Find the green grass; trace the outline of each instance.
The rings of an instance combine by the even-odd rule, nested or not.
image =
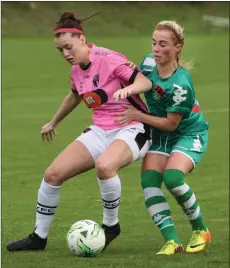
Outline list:
[[[37,193],[44,171],[49,164],[62,149],[76,137],[91,123],[91,113],[83,104],[58,126],[58,136],[51,144],[43,143],[40,138],[40,127],[50,119],[69,90],[69,66],[56,52],[52,38],[48,39],[2,39],[2,46],[2,268],[31,268],[96,267],[118,267],[123,268],[144,267],[158,267],[171,268],[194,267],[221,268],[228,267],[229,237],[229,223],[228,172],[229,156],[228,152],[229,122],[229,112],[218,110],[229,108],[229,83],[228,78],[229,72],[228,63],[229,55],[227,35],[210,36],[189,36],[186,40],[184,58],[189,60],[195,57],[195,68],[192,72],[199,101],[206,117],[210,124],[209,147],[201,163],[193,173],[187,176],[187,182],[194,190],[199,200],[206,222],[213,235],[212,242],[206,252],[196,255],[180,254],[167,258],[154,255],[162,245],[163,241],[157,228],[154,227],[144,207],[142,191],[140,185],[140,162],[135,163],[120,172],[123,186],[122,199],[120,210],[120,221],[122,225],[122,235],[100,257],[92,259],[79,258],[70,256],[66,244],[66,233],[71,224],[78,220],[86,218],[101,222],[101,209],[100,196],[94,170],[71,180],[65,184],[62,190],[61,202],[56,214],[50,233],[48,246],[45,252],[29,253],[8,253],[5,247],[8,241],[23,237],[33,230]],[[97,38],[93,40],[96,44],[115,49],[124,53],[132,60],[138,63],[151,49],[151,37],[117,39],[107,38]],[[185,217],[171,196],[166,193],[169,199],[177,229],[185,246],[189,239],[192,232]]]

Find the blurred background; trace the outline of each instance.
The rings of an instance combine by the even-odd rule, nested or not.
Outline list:
[[[146,1],[127,2],[123,1],[119,2],[107,1],[103,2],[97,1],[70,2],[66,1],[62,2],[15,2],[2,2],[2,37],[41,36],[52,36],[54,26],[62,11],[67,10],[71,10],[75,11],[76,16],[80,18],[85,18],[93,13],[101,11],[103,13],[85,22],[86,33],[90,36],[148,36],[158,21],[163,20],[176,20],[184,26],[187,34],[211,34],[219,32],[227,32],[229,23],[229,2],[210,2],[206,1],[202,2],[170,2],[144,2]]]
[[[158,267],[171,268],[197,267],[220,268],[229,267],[229,50],[229,2],[67,2],[1,2],[2,36],[2,77],[2,107],[2,268],[54,268],[72,267],[97,268],[101,267],[140,268]],[[62,188],[61,202],[51,229],[46,252],[11,254],[6,250],[6,245],[10,241],[24,237],[33,231],[37,194],[44,172],[54,158],[88,126],[92,123],[90,110],[82,104],[65,119],[57,128],[58,135],[52,143],[43,143],[40,136],[40,128],[50,120],[70,90],[70,66],[59,54],[55,47],[53,35],[53,28],[64,10],[73,10],[78,18],[83,19],[98,11],[103,12],[83,23],[88,42],[115,50],[124,54],[138,65],[151,50],[151,38],[154,27],[160,20],[175,20],[185,28],[185,43],[182,55],[183,60],[194,60],[194,67],[191,71],[197,96],[203,113],[210,125],[208,150],[201,162],[193,172],[186,177],[187,182],[197,195],[206,221],[213,236],[212,243],[206,252],[196,255],[179,254],[170,258],[156,258],[155,254],[161,247],[163,242],[159,232],[154,226],[145,209],[140,184],[140,176],[141,160],[118,172],[122,181],[122,198],[120,210],[120,220],[122,227],[122,234],[101,257],[94,259],[77,259],[69,255],[66,244],[66,234],[70,226],[78,220],[86,218],[101,222],[101,201],[94,169],[67,182]],[[172,209],[172,215],[184,245],[190,240],[191,229],[185,217],[174,200],[164,189]]]

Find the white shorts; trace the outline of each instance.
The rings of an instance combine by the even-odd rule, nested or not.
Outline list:
[[[133,162],[144,157],[148,150],[151,145],[150,131],[150,127],[147,126],[141,123],[130,125],[122,128],[111,130],[104,130],[100,128],[95,126],[91,126],[83,131],[83,132],[76,140],[80,141],[87,147],[93,158],[95,162],[99,156],[109,147],[111,143],[117,139],[120,139],[126,142],[130,148],[133,154]]]

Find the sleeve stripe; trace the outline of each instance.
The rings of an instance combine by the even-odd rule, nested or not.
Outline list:
[[[156,64],[154,59],[149,57],[146,57],[143,63],[143,65],[145,65],[149,66],[154,67]]]
[[[130,83],[133,83],[136,77],[139,72],[137,68],[136,68],[131,76],[129,80]]]

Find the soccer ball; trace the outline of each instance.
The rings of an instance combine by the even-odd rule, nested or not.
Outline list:
[[[95,222],[91,220],[80,220],[72,225],[69,230],[67,234],[67,239],[68,247],[70,251],[73,255],[75,255],[83,257],[94,257],[100,253],[103,249],[105,245],[105,234],[103,229],[100,225]]]

